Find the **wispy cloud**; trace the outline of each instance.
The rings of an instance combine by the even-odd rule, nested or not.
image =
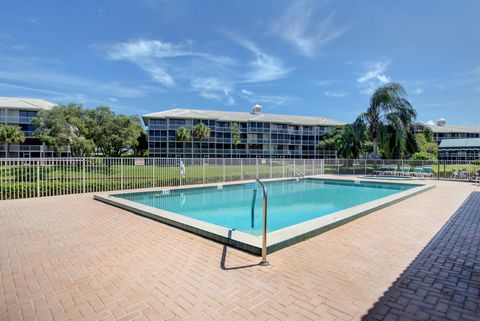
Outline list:
[[[233,88],[227,83],[221,80],[214,78],[196,78],[191,80],[191,83],[193,90],[197,91],[201,97],[221,101],[226,101],[227,104],[233,104],[235,101],[232,95]]]
[[[316,83],[314,84],[320,87],[325,87],[331,85],[336,81],[332,80],[317,80],[313,82]]]
[[[250,61],[247,65],[249,69],[244,78],[244,82],[248,83],[263,82],[267,82],[281,79],[286,77],[291,71],[291,69],[285,67],[283,62],[278,58],[263,51],[253,42],[234,35],[230,35],[233,40],[254,54],[255,59]]]
[[[300,54],[309,57],[314,56],[321,47],[339,37],[347,31],[347,27],[341,27],[334,24],[334,12],[330,13],[323,17],[321,17],[317,14],[319,7],[317,2],[302,0],[298,1],[293,1],[273,24],[272,30],[283,39],[294,46]]]
[[[241,89],[241,96],[247,100],[253,103],[266,103],[272,108],[284,105],[298,100],[296,97],[288,96],[270,95],[266,95],[258,94],[246,89]]]
[[[358,84],[366,85],[366,88],[361,89],[360,92],[361,94],[368,95],[372,94],[377,87],[382,85],[391,81],[391,79],[386,73],[387,70],[390,64],[390,61],[384,60],[378,61],[372,61],[364,63],[364,67],[368,70],[364,74],[357,79]]]
[[[384,74],[390,63],[389,61],[378,61],[374,62],[369,62],[365,63],[365,65],[368,69],[366,73],[356,80],[360,83],[365,83],[373,80],[377,80],[381,82],[387,82],[389,78],[389,77]]]
[[[344,97],[350,94],[350,93],[344,90],[340,90],[336,91],[326,91],[325,90],[324,95],[328,97],[339,98]]]
[[[413,93],[419,95],[423,93],[424,91],[424,89],[422,88],[417,88],[413,90]]]
[[[160,84],[168,89],[196,91],[202,98],[233,104],[239,95],[236,91],[236,87],[240,84],[251,83],[270,82],[284,78],[290,73],[291,69],[287,68],[281,60],[263,51],[253,42],[235,35],[227,34],[234,42],[247,50],[251,58],[241,62],[221,54],[215,54],[195,50],[194,42],[188,41],[181,43],[172,43],[155,40],[140,39],[111,44],[97,44],[92,46],[102,51],[106,59],[114,61],[126,61],[132,63],[148,74],[152,81]]]
[[[207,53],[193,51],[191,47],[193,42],[189,41],[184,43],[175,44],[158,40],[139,39],[107,45],[94,45],[94,47],[103,49],[107,58],[111,60],[123,61],[128,61],[136,65],[149,74],[152,79],[166,87],[171,88],[176,85],[174,77],[168,70],[171,66],[168,60],[183,58],[200,58],[216,64],[234,64],[233,60],[227,57],[221,55],[217,56]]]

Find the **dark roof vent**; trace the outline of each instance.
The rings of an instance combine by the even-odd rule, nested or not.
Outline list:
[[[436,124],[438,125],[436,126],[446,126],[446,120],[443,118],[439,118],[441,119],[438,119]]]

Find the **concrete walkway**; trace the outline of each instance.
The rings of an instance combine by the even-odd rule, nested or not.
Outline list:
[[[442,229],[425,249],[378,303],[365,320],[480,320],[480,192],[474,192],[459,209],[454,216]]]
[[[399,277],[475,188],[472,184],[439,181],[434,189],[373,213],[313,238],[269,255],[270,267],[257,266],[259,258],[160,223],[93,200],[91,195],[75,195],[0,202],[0,320],[282,320],[360,320]]]

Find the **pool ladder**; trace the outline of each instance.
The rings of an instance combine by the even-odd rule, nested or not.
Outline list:
[[[304,179],[305,177],[305,173],[300,170],[294,165],[291,167],[290,167],[292,171],[293,177],[296,178],[300,178]]]
[[[268,199],[266,185],[257,178],[256,181],[261,185],[263,192],[263,224],[262,245],[262,260],[259,264],[259,265],[263,266],[267,266],[270,264],[267,260],[267,215]],[[253,205],[255,204],[252,201]],[[253,212],[252,210],[252,214],[253,216]],[[252,224],[253,226],[253,222],[252,220]],[[256,194],[255,192],[254,197]]]

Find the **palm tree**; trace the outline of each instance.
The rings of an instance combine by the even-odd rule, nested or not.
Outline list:
[[[209,127],[202,123],[200,123],[196,125],[193,130],[193,135],[195,138],[200,140],[200,155],[203,159],[202,150],[202,140],[206,138],[209,138],[211,133],[211,129]]]
[[[6,152],[6,157],[8,157],[9,153],[9,149],[10,145],[23,143],[25,140],[25,136],[24,134],[18,126],[10,126],[0,125],[0,142],[1,142],[7,145]]]
[[[241,143],[239,126],[238,123],[234,122],[231,125],[231,138],[232,144],[235,148],[237,156],[238,156],[238,145]]]
[[[366,112],[362,113],[355,122],[356,126],[367,126],[368,130],[368,135],[372,142],[373,148],[372,156],[376,161],[379,151],[379,145],[395,145],[404,148],[406,143],[408,132],[412,125],[416,116],[416,112],[405,97],[406,93],[403,87],[397,83],[388,83],[376,89],[370,100],[370,105]],[[394,135],[389,137],[393,131]]]
[[[187,127],[183,126],[177,128],[175,137],[176,139],[176,141],[183,142],[183,155],[185,159],[185,142],[190,141],[192,136],[191,135],[191,131]]]

